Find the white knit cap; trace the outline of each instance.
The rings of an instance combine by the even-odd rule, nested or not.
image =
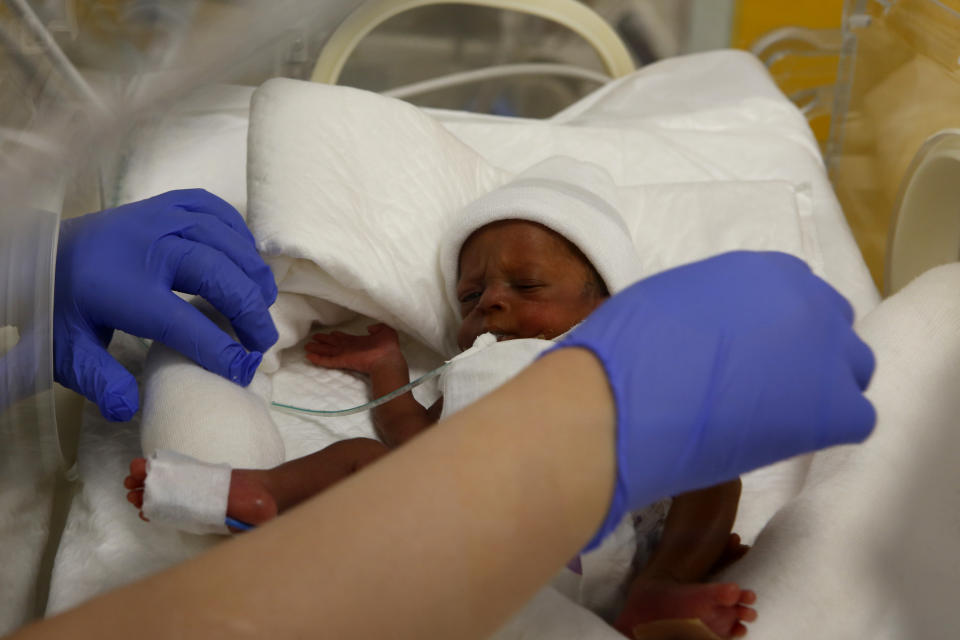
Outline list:
[[[456,293],[460,252],[464,244],[473,232],[493,222],[514,219],[536,222],[561,235],[576,246],[594,266],[611,295],[625,288],[640,278],[640,262],[628,229],[619,211],[617,189],[611,177],[602,167],[563,156],[557,156],[548,159],[525,171],[503,186],[481,197],[461,210],[444,235],[440,247],[440,266],[449,303],[459,317],[460,307]]]

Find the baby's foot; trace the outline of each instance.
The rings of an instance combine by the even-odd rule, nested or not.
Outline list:
[[[757,612],[748,606],[756,602],[755,592],[744,590],[734,583],[680,584],[668,582],[638,579],[631,586],[626,605],[614,624],[617,629],[629,637],[633,637],[631,631],[638,625],[658,620],[675,619],[699,619],[713,632],[724,639],[746,635],[747,629],[744,623],[756,620]]]
[[[711,569],[707,572],[707,576],[712,576],[727,568],[744,557],[749,551],[751,547],[742,543],[740,536],[735,533],[731,533],[724,548],[715,562]]]
[[[228,498],[227,516],[252,525],[257,525],[276,517],[278,510],[276,501],[267,489],[262,471],[240,469],[231,471],[231,480]],[[139,514],[142,519],[147,520],[142,511],[144,487],[147,475],[145,458],[135,458],[130,465],[130,475],[125,478],[124,485],[128,490],[127,500],[140,510]],[[229,527],[234,533],[239,530]]]

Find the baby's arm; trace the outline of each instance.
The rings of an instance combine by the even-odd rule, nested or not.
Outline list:
[[[407,362],[400,349],[396,332],[385,324],[379,324],[368,327],[368,336],[358,336],[337,332],[313,335],[314,340],[306,345],[308,361],[318,366],[352,370],[370,376],[373,398],[379,398],[410,382]],[[418,403],[411,393],[407,392],[373,410],[373,421],[379,437],[390,449],[399,446],[436,422],[435,405],[429,410]]]
[[[660,541],[647,564],[641,571],[641,575],[647,579],[668,580],[679,582],[694,582],[702,580],[726,554],[730,552],[731,533],[737,510],[741,489],[741,480],[737,480],[676,496],[671,506]]]

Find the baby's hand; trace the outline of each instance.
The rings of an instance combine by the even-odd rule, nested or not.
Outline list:
[[[402,358],[397,333],[390,327],[384,324],[377,324],[368,327],[368,335],[352,335],[337,331],[329,334],[318,333],[313,336],[313,341],[306,344],[307,358],[315,366],[352,370],[360,373],[369,374],[376,368],[391,362],[398,357]]]

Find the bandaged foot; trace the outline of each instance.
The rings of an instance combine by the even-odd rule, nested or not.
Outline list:
[[[722,638],[740,637],[748,633],[744,623],[754,621],[757,617],[756,611],[748,606],[756,602],[755,592],[742,589],[734,583],[710,584],[684,584],[638,579],[631,586],[626,605],[614,624],[615,628],[631,638],[633,629],[642,624],[660,620],[683,619],[700,619],[713,633]]]
[[[313,454],[287,462],[272,469],[231,469],[225,465],[211,465],[171,451],[159,451],[146,458],[135,458],[130,465],[130,475],[124,479],[128,501],[140,510],[140,515],[144,520],[160,522],[193,533],[226,533],[239,531],[224,524],[227,517],[251,525],[261,524],[275,517],[279,513],[311,497],[381,457],[388,450],[380,442],[365,438],[356,438],[337,442]]]
[[[269,471],[243,469],[231,470],[227,465],[211,465],[174,452],[158,451],[148,459],[136,458],[130,463],[130,475],[125,478],[124,485],[128,490],[127,500],[140,510],[140,517],[146,521],[154,521],[193,533],[227,533],[235,530],[224,525],[227,516],[248,524],[257,525],[272,519],[278,512],[277,503],[267,488]]]

